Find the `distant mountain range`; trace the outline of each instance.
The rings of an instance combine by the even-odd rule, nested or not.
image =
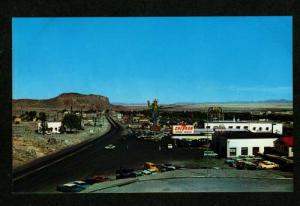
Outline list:
[[[44,110],[48,109],[53,110],[57,110],[70,109],[72,105],[72,110],[81,110],[86,111],[91,109],[96,110],[101,110],[109,108],[116,111],[129,110],[139,110],[147,108],[147,103],[110,103],[108,97],[102,96],[102,95],[73,93],[63,93],[53,98],[47,99],[17,99],[12,101],[13,114],[15,112],[30,110]],[[204,106],[208,104],[242,104],[240,105],[247,104],[292,104],[292,101],[284,99],[280,99],[278,100],[252,101],[242,101],[220,102],[203,102],[199,103],[191,102],[183,102],[168,104],[159,103],[164,109],[173,108],[184,108]]]
[[[211,102],[183,102],[169,103],[167,104],[161,103],[161,105],[188,105],[205,104],[244,104],[267,103],[275,103],[273,104],[280,103],[292,103],[292,100],[280,99],[278,100],[273,100],[255,101],[235,101]],[[148,104],[144,103],[121,103],[117,102],[119,103],[112,103],[113,105],[130,106],[145,106]]]

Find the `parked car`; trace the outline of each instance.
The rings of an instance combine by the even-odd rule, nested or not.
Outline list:
[[[244,164],[245,169],[252,170],[256,170],[257,168],[256,164],[253,163],[249,161],[244,161],[245,166]]]
[[[261,169],[278,169],[279,167],[279,165],[273,162],[269,161],[261,161],[260,163],[259,161],[258,168]]]
[[[130,169],[125,168],[117,170],[116,171],[116,179],[121,179],[125,178],[136,177],[136,174],[135,174],[133,169]]]
[[[82,181],[83,181],[91,185],[92,184],[98,183],[100,182],[104,182],[110,180],[110,178],[97,175],[95,175],[95,176],[83,178]]]
[[[166,169],[166,171],[169,171],[176,170],[176,167],[171,164],[167,163],[165,164],[160,165],[161,167]]]
[[[243,160],[237,160],[235,164],[237,169],[243,169],[241,170],[245,169],[245,161]]]
[[[167,147],[169,149],[173,149],[173,145],[172,144],[168,144]]]
[[[144,165],[144,169],[147,169],[152,172],[158,172],[159,170],[155,163],[150,162],[146,162]]]
[[[213,151],[209,150],[208,151],[204,151],[204,157],[218,157],[218,154]]]
[[[65,183],[67,184],[63,184],[57,185],[57,186],[56,190],[60,192],[79,192],[85,189],[87,187],[84,187],[78,184],[72,183]]]
[[[117,147],[111,144],[110,144],[106,146],[105,145],[105,149],[112,150],[116,148]]]
[[[166,172],[167,170],[164,166],[160,165],[157,165],[158,168],[160,172]]]
[[[227,164],[231,167],[235,167],[236,166],[235,163],[236,165],[236,160],[234,159],[226,159],[225,162]]]
[[[84,181],[80,180],[76,180],[78,181],[71,182],[78,185],[84,188],[86,188],[90,185]]]
[[[132,172],[134,173],[136,177],[141,176],[143,175],[143,171],[141,170],[136,171]]]
[[[141,172],[145,175],[150,175],[152,172],[148,170],[144,170]]]

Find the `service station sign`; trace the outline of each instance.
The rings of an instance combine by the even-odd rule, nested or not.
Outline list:
[[[194,126],[192,125],[173,125],[173,128],[172,133],[175,134],[193,134],[194,132]]]

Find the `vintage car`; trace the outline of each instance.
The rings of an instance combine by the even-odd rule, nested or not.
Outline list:
[[[279,167],[279,165],[273,162],[269,161],[261,161],[260,163],[259,161],[258,168],[261,169],[278,169]]]

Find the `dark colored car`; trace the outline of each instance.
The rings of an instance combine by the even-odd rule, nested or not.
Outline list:
[[[237,160],[236,163],[236,167],[237,169],[241,169],[241,170],[245,169],[245,161],[241,160]]]
[[[65,184],[57,185],[57,186],[56,190],[62,192],[79,192],[85,189],[86,188],[82,186],[74,183],[69,183]]]
[[[257,168],[256,164],[253,163],[249,161],[245,161],[244,164],[245,169],[252,170],[256,170]]]
[[[159,165],[161,166],[161,167],[166,169],[166,171],[169,171],[176,170],[176,167],[171,164],[166,163],[166,164]]]
[[[116,179],[128,178],[132,177],[136,177],[137,175],[135,174],[133,169],[118,169],[120,170],[116,170]]]
[[[87,177],[83,179],[82,180],[87,183],[91,185],[97,183],[104,182],[110,180],[110,178],[97,175],[91,177]]]
[[[236,167],[236,160],[232,159],[226,159],[225,162],[227,164],[231,167]]]
[[[139,171],[134,171],[133,174],[134,174],[133,177],[135,174],[135,177],[139,176],[143,176],[143,174],[142,170],[137,170]]]
[[[163,166],[161,165],[157,165],[157,169],[158,168],[160,172],[166,172],[168,170]]]

